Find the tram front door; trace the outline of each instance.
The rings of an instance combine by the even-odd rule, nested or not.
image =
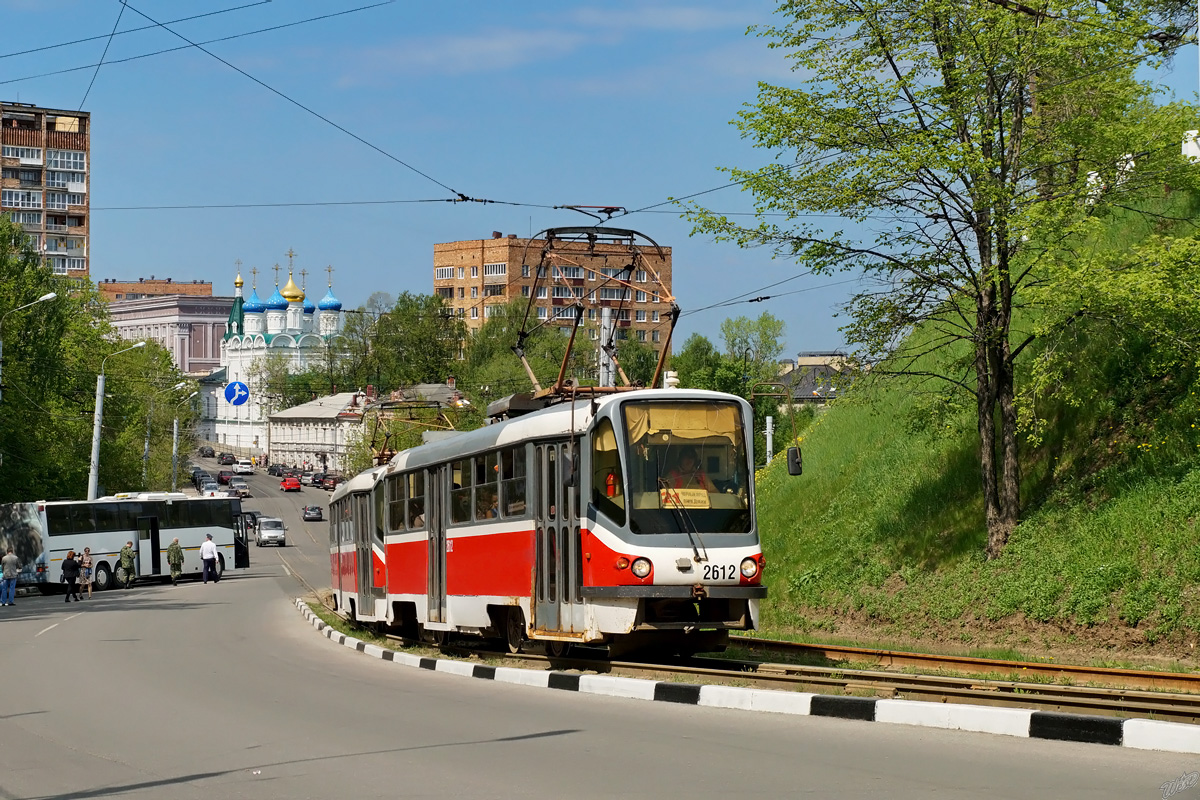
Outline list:
[[[536,504],[535,508],[536,570],[534,628],[541,631],[570,633],[583,631],[585,626],[581,592],[581,571],[578,475],[569,487],[564,484],[564,473],[570,470],[571,445],[567,443],[539,444],[535,449],[535,480]]]
[[[426,517],[428,533],[427,618],[430,623],[442,623],[446,621],[446,556],[447,542],[446,527],[448,522],[447,505],[449,498],[449,467],[443,466],[427,473],[426,488]]]

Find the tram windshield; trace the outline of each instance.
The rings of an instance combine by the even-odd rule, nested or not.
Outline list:
[[[750,533],[753,521],[749,505],[749,473],[741,406],[733,402],[667,402],[627,402],[623,409],[627,442],[630,500],[629,519],[632,532],[642,534],[673,533]]]

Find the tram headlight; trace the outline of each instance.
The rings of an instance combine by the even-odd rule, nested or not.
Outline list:
[[[645,558],[639,557],[632,562],[631,571],[637,578],[645,578],[651,573],[651,562]]]
[[[754,558],[748,557],[741,562],[740,568],[742,576],[748,579],[752,579],[757,576],[759,569],[758,563]]]

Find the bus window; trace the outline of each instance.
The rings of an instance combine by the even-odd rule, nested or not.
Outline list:
[[[70,506],[48,505],[46,509],[47,525],[50,536],[67,535],[71,533],[71,510]]]
[[[611,420],[602,419],[592,434],[592,502],[598,510],[607,516],[618,525],[624,525],[626,517],[624,502],[623,479],[616,435]]]
[[[92,509],[97,531],[104,532],[109,532],[121,530],[120,518],[118,505],[111,503],[97,503]],[[191,504],[180,504],[180,509],[186,509]],[[186,516],[181,525],[187,527]]]

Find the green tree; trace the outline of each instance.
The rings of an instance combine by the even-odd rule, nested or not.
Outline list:
[[[745,246],[767,246],[817,275],[848,269],[868,284],[848,304],[849,323],[843,330],[871,380],[899,377],[969,397],[975,413],[989,558],[999,555],[1020,517],[1018,360],[1033,334],[1013,331],[1013,321],[1036,289],[1074,256],[1108,208],[1132,208],[1161,193],[1161,186],[1194,187],[1196,171],[1178,154],[1182,132],[1197,127],[1192,106],[1153,104],[1154,86],[1138,81],[1133,70],[1161,53],[1150,13],[1163,4],[1124,3],[1120,8],[1074,0],[1052,0],[1036,9],[999,0],[796,0],[780,6],[780,23],[756,30],[790,58],[801,80],[787,87],[760,83],[758,99],[741,113],[736,125],[754,145],[785,156],[780,164],[729,173],[755,198],[759,224],[746,228],[719,214],[692,207],[697,230]],[[846,228],[829,231],[809,215],[845,217]]]
[[[746,380],[751,383],[772,379],[779,373],[779,360],[783,353],[784,322],[768,312],[764,312],[755,319],[743,316],[728,318],[722,322],[720,328],[726,356],[742,361]]]

